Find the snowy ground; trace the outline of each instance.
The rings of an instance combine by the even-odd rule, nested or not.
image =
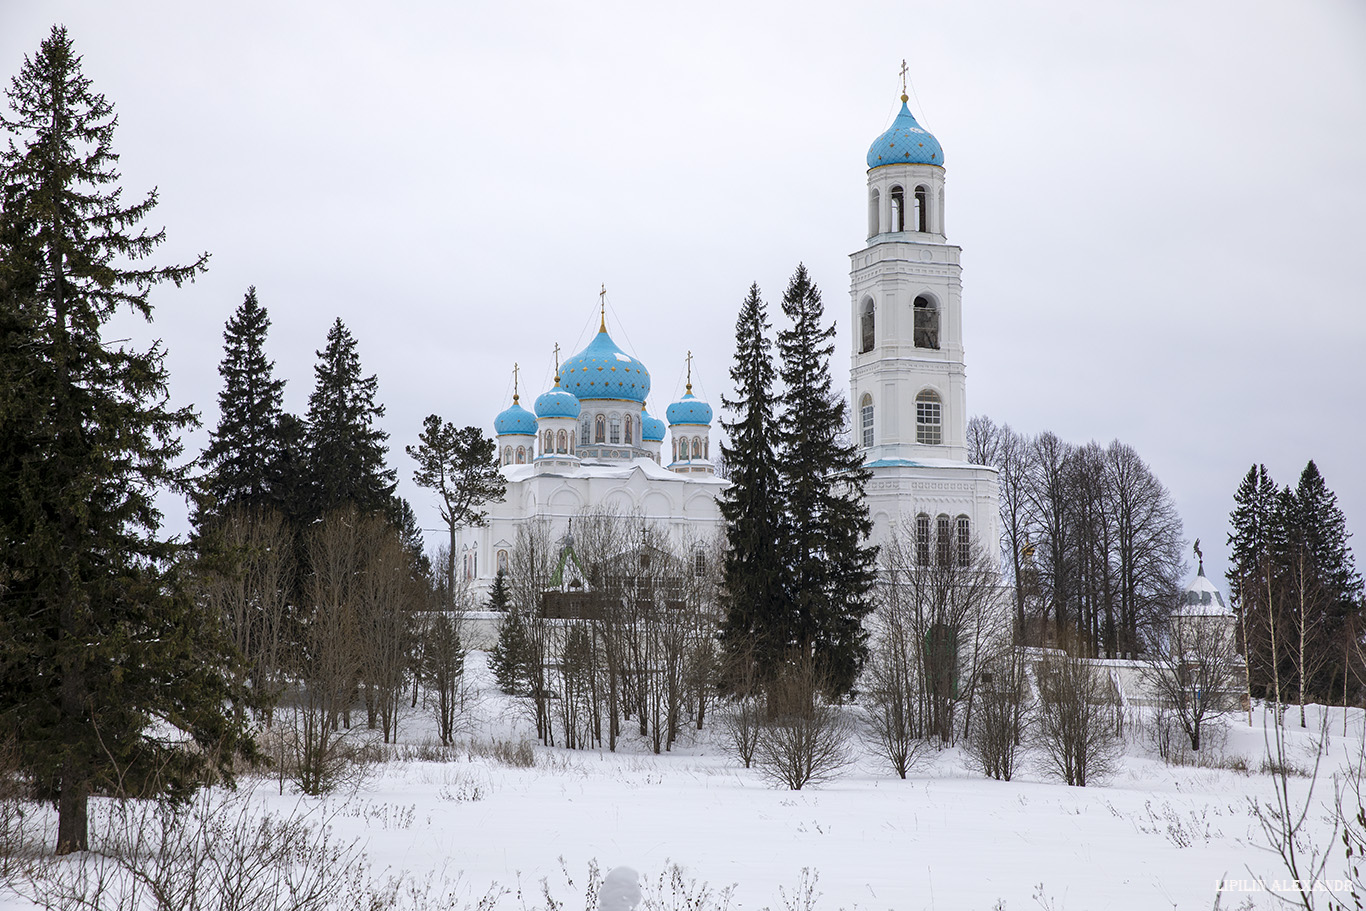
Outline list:
[[[1243,715],[1223,719],[1214,752],[1226,759],[1244,758],[1251,774],[1222,769],[1170,767],[1150,756],[1140,736],[1130,739],[1121,772],[1101,785],[1070,789],[1027,767],[1012,783],[989,781],[966,769],[960,752],[945,750],[907,781],[898,780],[869,756],[845,777],[818,790],[780,791],[733,763],[706,733],[660,757],[628,742],[618,753],[538,749],[535,768],[514,768],[464,752],[447,762],[394,761],[376,766],[358,791],[315,801],[278,793],[273,780],[255,784],[253,797],[276,811],[329,815],[336,835],[362,841],[374,868],[451,878],[458,873],[471,907],[495,883],[537,891],[542,878],[577,911],[590,861],[605,871],[624,864],[653,879],[673,863],[716,889],[735,884],[731,908],[784,910],[807,868],[819,875],[817,908],[909,909],[1207,909],[1215,907],[1219,880],[1286,879],[1278,858],[1267,851],[1247,798],[1270,799],[1272,778],[1258,771],[1266,754],[1260,715],[1252,729]],[[479,739],[530,737],[530,723],[510,700],[491,690],[480,652],[468,661],[486,690],[475,712]],[[1327,757],[1313,799],[1326,804],[1332,797],[1331,774],[1360,748],[1362,716],[1354,709],[1344,738],[1342,709],[1328,709]],[[1292,762],[1312,768],[1319,714],[1312,710],[1304,733],[1294,707],[1287,715]],[[1267,894],[1225,893],[1219,908],[1263,907],[1275,904]],[[404,721],[401,741],[416,744],[431,738],[427,718],[417,713]],[[1314,842],[1331,844],[1331,827],[1318,809],[1310,815]],[[1291,779],[1292,794],[1304,795],[1308,779]],[[12,898],[0,898],[0,908],[28,907]],[[522,908],[514,891],[499,907]]]

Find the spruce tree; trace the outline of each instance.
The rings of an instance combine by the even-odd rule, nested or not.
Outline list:
[[[1271,570],[1271,555],[1278,524],[1276,519],[1278,491],[1265,466],[1253,464],[1235,492],[1235,506],[1230,515],[1231,532],[1228,537],[1230,552],[1229,565],[1226,575],[1234,605],[1252,605],[1265,600],[1267,588],[1267,575]]]
[[[531,655],[531,644],[526,626],[519,610],[511,609],[511,596],[505,572],[499,569],[491,586],[487,610],[504,615],[498,639],[489,656],[490,666],[501,690],[510,695],[525,693],[529,685],[528,663]]]
[[[868,651],[862,621],[873,609],[871,592],[875,579],[876,548],[865,543],[872,527],[863,494],[870,475],[847,432],[847,402],[834,391],[829,366],[835,328],[825,324],[821,296],[803,265],[799,265],[785,292],[782,308],[792,325],[779,334],[780,374],[784,387],[778,433],[778,459],[781,495],[787,513],[784,555],[792,621],[790,634],[801,659],[814,661],[832,696],[851,691]]]
[[[197,420],[189,409],[170,409],[162,349],[140,350],[102,338],[107,321],[125,307],[150,320],[152,286],[190,280],[205,267],[207,253],[188,265],[140,266],[165,237],[138,227],[156,204],[155,192],[129,205],[121,200],[112,142],[116,119],[110,102],[92,89],[65,29],[56,26],[33,58],[27,58],[7,93],[12,114],[0,116],[9,141],[1,151],[0,274],[5,373],[18,366],[26,379],[0,393],[0,420],[5,424],[0,459],[0,729],[17,733],[21,758],[38,793],[58,807],[57,852],[67,853],[88,847],[88,798],[95,793],[179,793],[214,774],[230,779],[234,757],[253,751],[250,739],[232,719],[228,645],[194,605],[173,566],[178,546],[159,535],[158,487],[189,492],[177,434]]]
[[[241,304],[225,326],[224,357],[218,368],[224,384],[218,398],[220,418],[202,458],[207,468],[201,484],[206,499],[195,521],[201,528],[215,516],[221,516],[236,505],[255,510],[268,506],[280,508],[279,491],[272,489],[273,476],[282,457],[280,434],[284,381],[273,377],[273,363],[266,357],[264,346],[270,322],[265,308],[259,304],[255,286],[249,287]]]
[[[727,659],[726,688],[736,692],[747,680],[770,681],[791,646],[781,547],[784,525],[776,449],[776,398],[773,386],[775,377],[767,309],[756,282],[743,302],[736,326],[736,354],[730,374],[735,386],[735,398],[723,397],[723,405],[735,418],[721,424],[729,441],[721,444],[722,459],[729,468],[730,485],[717,499],[726,526],[727,546],[723,565],[724,619],[720,635]]]
[[[317,353],[319,360],[315,368],[316,385],[309,399],[306,440],[310,473],[310,514],[314,519],[334,509],[350,505],[365,513],[386,512],[396,486],[396,471],[385,467],[387,433],[376,425],[385,412],[384,406],[376,402],[377,376],[363,377],[356,340],[338,317],[330,329],[325,348]]]

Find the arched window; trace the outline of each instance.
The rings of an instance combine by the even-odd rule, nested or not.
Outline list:
[[[914,193],[915,207],[914,230],[921,232],[929,231],[928,206],[928,192],[926,187],[922,185],[916,187]]]
[[[632,416],[629,414],[625,416],[624,425],[624,443],[628,445],[632,445],[634,440],[634,435],[633,430],[635,421]]]
[[[507,465],[512,464],[513,458],[513,451],[510,445],[503,448],[503,459],[502,464]]]
[[[565,430],[559,430],[556,435],[556,452],[561,453],[568,453],[568,436]]]
[[[525,464],[526,460],[526,448],[522,446],[519,446],[516,453],[516,464]]]
[[[864,301],[861,313],[860,326],[861,344],[859,353],[867,353],[873,349],[875,342],[875,326],[874,303],[871,298]]]
[[[500,549],[497,553],[496,562],[497,571],[507,573],[509,562],[509,556],[508,551],[504,549]]]
[[[939,339],[939,312],[936,302],[924,294],[914,298],[914,345],[918,348],[936,349],[940,348]]]
[[[692,458],[697,459],[702,459],[702,453],[701,438],[696,436],[692,438]]]
[[[579,445],[589,445],[591,441],[591,420],[589,416],[585,414],[581,419],[580,436]]]
[[[675,462],[679,461],[678,453],[679,449],[679,442],[677,438],[671,438],[672,452],[673,456],[672,461]]]
[[[950,565],[953,553],[952,540],[952,528],[950,519],[947,515],[941,514],[936,518],[936,557],[939,564],[945,566]]]
[[[594,417],[594,442],[600,444],[606,442],[606,416],[600,413]]]
[[[880,217],[880,194],[877,189],[873,189],[870,194],[868,216],[868,236],[871,237],[879,233]]]
[[[956,539],[957,561],[960,566],[967,567],[971,561],[971,550],[970,535],[971,525],[969,517],[965,515],[959,515],[956,520]]]
[[[874,407],[872,398],[870,394],[865,393],[862,397],[860,403],[860,419],[862,444],[864,448],[872,447],[874,439]]]
[[[890,231],[894,233],[904,231],[905,219],[904,191],[900,185],[891,187],[890,194],[891,205],[890,222]]]
[[[608,427],[609,425],[609,442],[615,446],[621,443],[621,419],[619,415],[614,414],[609,417]]]
[[[543,440],[541,452],[543,456],[551,454],[554,450],[554,435],[552,430],[546,430],[543,435]]]
[[[929,561],[931,528],[930,517],[923,513],[916,516],[916,562],[920,565],[927,565]]]
[[[695,577],[702,577],[706,574],[707,564],[706,556],[704,550],[698,549],[694,555],[694,573]]]
[[[917,444],[938,445],[942,443],[942,411],[941,400],[936,392],[927,389],[919,393],[916,398]]]

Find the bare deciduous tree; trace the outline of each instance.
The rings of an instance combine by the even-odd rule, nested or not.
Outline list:
[[[1121,745],[1115,725],[1117,695],[1112,680],[1091,661],[1059,650],[1050,650],[1037,662],[1036,675],[1039,691],[1039,700],[1032,727],[1033,741],[1038,750],[1044,770],[1060,778],[1069,785],[1083,787],[1112,773],[1119,758]]]
[[[1202,726],[1209,720],[1233,710],[1238,703],[1235,693],[1239,656],[1231,617],[1203,615],[1193,611],[1189,605],[1174,610],[1163,633],[1158,636],[1149,654],[1149,662],[1142,673],[1142,680],[1171,714],[1189,740],[1192,750],[1200,750]]]
[[[1021,647],[1005,648],[985,662],[979,680],[974,724],[967,738],[967,751],[971,764],[985,775],[998,780],[1011,781],[1027,731],[1027,723],[1032,701],[1029,684],[1026,651]]]
[[[824,699],[825,686],[811,660],[799,658],[789,663],[770,686],[770,693],[777,696],[778,704],[787,707],[782,713],[769,718],[761,728],[754,755],[754,765],[764,777],[791,790],[799,790],[808,785],[818,785],[836,779],[854,761],[850,745],[852,727],[846,715]]]

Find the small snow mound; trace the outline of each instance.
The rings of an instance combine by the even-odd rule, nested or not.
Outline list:
[[[619,866],[610,871],[603,882],[599,895],[598,911],[633,911],[641,901],[642,891],[638,881],[638,874],[634,869],[624,866]]]

